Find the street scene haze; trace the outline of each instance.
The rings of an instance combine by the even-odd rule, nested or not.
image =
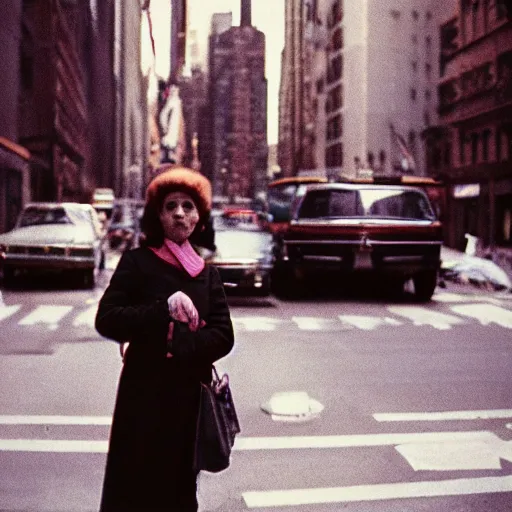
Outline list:
[[[133,400],[157,378],[150,372],[136,374],[136,357],[146,358],[142,333],[110,335],[111,324],[99,321],[98,309],[113,307],[114,288],[130,290],[119,305],[127,322],[137,324],[141,310],[165,309],[162,359],[177,397],[191,397],[192,363],[180,360],[177,339],[189,339],[194,364],[214,365],[232,394],[239,425],[227,470],[193,472],[199,512],[512,512],[512,0],[1,0],[0,5],[0,283],[0,512],[189,512],[170,502],[168,508],[136,505],[120,510],[106,505],[106,464],[112,448],[113,416],[129,377]],[[153,277],[160,267],[187,276],[175,293],[189,300],[197,323],[189,331],[160,280],[154,299],[145,294],[147,282],[123,271],[132,262],[132,270]],[[136,434],[120,448],[141,460],[154,455],[128,443],[138,436],[156,445],[148,432],[174,422],[174,408],[150,415],[153,397],[123,417]],[[222,297],[208,307],[228,305],[222,321],[231,320],[235,345],[219,354],[215,313],[202,319],[188,295],[200,281]],[[164,497],[176,455],[167,445],[160,453],[170,457],[159,474]],[[120,464],[130,483],[117,489],[128,497],[140,468]],[[167,225],[187,228],[191,217],[190,233],[171,247]],[[144,327],[149,345],[160,326],[157,314]],[[160,198],[155,187],[166,174],[175,187]],[[205,338],[211,344],[207,359],[195,352]],[[184,173],[202,188],[171,181]],[[150,227],[151,215],[161,222],[161,237]],[[197,446],[200,430],[186,433]],[[155,402],[168,392],[155,389]]]

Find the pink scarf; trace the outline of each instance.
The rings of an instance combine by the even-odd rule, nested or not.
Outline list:
[[[188,240],[187,240],[180,246],[166,237],[162,246],[158,248],[149,247],[159,258],[174,266],[183,269],[192,277],[196,277],[204,269],[205,263],[203,259],[197,254]]]

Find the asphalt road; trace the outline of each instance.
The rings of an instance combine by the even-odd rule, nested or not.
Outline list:
[[[417,305],[408,297],[392,303],[367,290],[357,295],[314,295],[300,301],[234,298],[230,300],[237,341],[235,350],[217,365],[229,373],[242,426],[229,470],[217,475],[202,474],[199,479],[201,511],[235,512],[256,509],[267,511],[448,512],[504,512],[512,510],[512,296],[447,285],[428,305]],[[116,345],[98,336],[93,327],[94,310],[112,271],[108,270],[100,276],[95,290],[72,290],[64,283],[46,283],[39,288],[2,291],[0,310],[0,511],[80,512],[97,510],[104,467],[106,444],[121,363]],[[271,404],[279,414],[273,417],[261,409]]]

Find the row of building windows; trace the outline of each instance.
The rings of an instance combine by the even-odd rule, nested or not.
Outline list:
[[[400,10],[394,9],[390,10],[390,14],[395,20],[399,20],[400,19],[402,14]],[[414,21],[419,21],[420,17],[420,12],[415,9],[411,11],[411,16]],[[432,12],[430,11],[426,11],[425,16],[426,20],[428,21],[432,20]]]
[[[491,161],[501,162],[502,161],[510,161],[512,158],[512,134],[511,127],[499,128],[494,131],[494,138],[492,129],[485,129],[478,132],[473,132],[467,135],[461,134],[459,141],[459,155],[461,165],[484,163]]]
[[[416,87],[415,89],[413,86],[410,90],[410,97],[412,101],[416,101],[418,96]],[[426,89],[425,92],[425,99],[426,101],[430,101],[431,97],[431,91],[428,89]]]
[[[424,68],[425,72],[425,77],[428,79],[432,78],[431,77],[432,69],[432,65],[428,62],[427,61]],[[414,59],[411,63],[412,71],[416,73],[418,70],[418,61]]]

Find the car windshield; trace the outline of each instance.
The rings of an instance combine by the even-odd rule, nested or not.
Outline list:
[[[72,224],[73,222],[63,207],[56,208],[38,207],[27,207],[22,213],[19,222],[19,227],[25,227],[38,225],[59,224]]]
[[[357,190],[350,189],[342,190],[313,190],[306,194],[299,211],[299,218],[333,218],[356,217],[410,220],[435,220],[435,215],[426,195],[420,191],[405,189],[396,189],[369,188]]]

